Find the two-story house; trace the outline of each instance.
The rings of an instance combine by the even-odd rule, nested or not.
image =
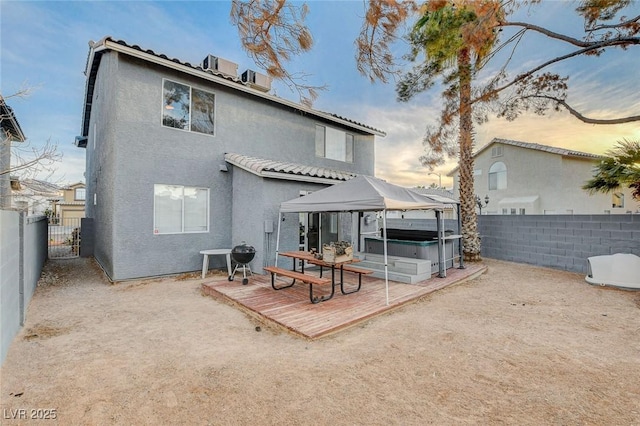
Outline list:
[[[71,226],[76,227],[80,226],[80,219],[85,217],[86,184],[82,182],[79,182],[65,186],[61,189],[62,197],[53,203],[53,206],[56,224],[64,226]]]
[[[202,261],[199,252],[206,249],[230,248],[244,241],[257,249],[252,265],[255,271],[275,260],[275,237],[280,203],[361,174],[374,175],[374,140],[384,132],[339,116],[316,110],[269,94],[270,79],[249,69],[238,76],[237,64],[208,54],[201,64],[195,65],[107,37],[96,43],[91,42],[86,69],[86,89],[81,135],[76,138],[77,145],[86,149],[86,216],[92,223],[93,254],[112,281],[198,270]],[[282,222],[281,249],[297,249],[302,245],[309,248],[324,241],[344,238],[353,224],[341,214],[316,214]],[[87,239],[83,229],[83,244]]]
[[[485,206],[483,202],[482,214],[613,214],[640,213],[640,203],[632,198],[630,189],[624,188],[609,194],[600,193],[591,195],[581,188],[593,175],[593,170],[602,157],[594,154],[533,143],[494,138],[491,142],[483,147],[474,154],[474,190],[482,201],[488,196],[489,203]],[[459,181],[458,168],[448,174],[454,177],[454,193],[459,193]]]
[[[11,195],[12,195],[11,184],[11,148],[12,142],[24,142],[26,139],[24,134],[11,107],[7,105],[3,97],[0,94],[0,208],[7,209],[11,208],[12,204]]]

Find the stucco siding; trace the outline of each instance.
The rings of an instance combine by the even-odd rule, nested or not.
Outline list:
[[[630,189],[624,188],[619,190],[624,194],[625,206],[621,208],[612,208],[612,194],[599,193],[591,195],[581,188],[590,177],[598,160],[591,158],[582,158],[495,142],[491,147],[502,147],[502,155],[492,158],[492,149],[488,148],[480,151],[475,157],[474,162],[475,175],[474,180],[475,193],[482,199],[488,194],[490,202],[483,210],[484,214],[520,214],[523,207],[526,214],[605,214],[636,213],[640,212],[640,204],[632,198]],[[489,169],[497,162],[505,163],[507,171],[506,188],[489,190]],[[457,172],[454,176],[454,192],[459,193],[459,177]]]
[[[281,181],[264,183],[263,179],[226,164],[229,171],[221,171],[225,153],[236,152],[244,155],[330,168],[370,175],[374,173],[374,135],[355,134],[354,163],[348,163],[315,157],[315,126],[318,121],[283,106],[190,76],[109,51],[102,56],[94,97],[87,148],[87,211],[95,220],[96,237],[94,255],[112,281],[198,270],[202,264],[201,250],[233,246],[245,241],[260,250],[253,263],[261,267],[265,259],[265,248],[273,237],[264,233],[264,220],[276,221],[279,202],[296,197],[305,183]],[[209,232],[165,235],[154,234],[154,184],[180,185],[210,189]],[[164,78],[215,94],[215,136],[165,127],[161,123]],[[211,259],[213,267],[219,259]]]
[[[92,100],[92,112],[89,127],[88,141],[86,149],[86,176],[87,185],[85,209],[87,217],[93,218],[95,227],[94,256],[96,260],[102,267],[109,277],[113,276],[113,256],[114,252],[113,239],[114,214],[115,204],[119,191],[116,187],[116,172],[119,165],[117,153],[115,146],[116,138],[115,113],[117,106],[116,98],[117,82],[109,78],[117,69],[117,55],[103,55],[101,64],[96,81],[96,88]]]

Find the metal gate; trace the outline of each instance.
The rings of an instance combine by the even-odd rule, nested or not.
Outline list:
[[[58,259],[79,257],[80,251],[80,244],[81,218],[73,217],[71,218],[54,216],[49,218],[48,233],[48,257],[51,259],[56,258]]]

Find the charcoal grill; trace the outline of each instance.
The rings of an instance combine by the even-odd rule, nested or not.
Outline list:
[[[231,256],[236,263],[232,275],[229,276],[229,281],[233,281],[236,273],[239,269],[242,269],[243,277],[242,285],[248,284],[247,269],[250,275],[252,275],[252,272],[250,268],[249,264],[253,259],[256,253],[255,248],[247,244],[243,241],[240,245],[235,246],[231,251]]]

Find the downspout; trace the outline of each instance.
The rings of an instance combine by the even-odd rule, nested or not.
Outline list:
[[[277,232],[276,243],[275,260],[274,264],[276,268],[278,266],[279,248],[280,235],[281,225],[282,219],[283,219],[281,210],[280,212],[279,210],[278,217],[278,223]]]
[[[387,244],[387,229],[386,218],[387,212],[386,208],[383,212],[383,233],[384,247],[383,245],[384,251],[384,263],[385,277],[386,299],[386,305],[389,306],[389,301],[388,278],[388,267]]]
[[[458,240],[459,248],[459,269],[465,269],[464,263],[463,248],[463,239],[461,236]],[[461,208],[460,204],[457,204],[457,213],[458,231],[458,235],[462,234]]]
[[[444,266],[444,259],[443,261],[444,253],[444,238],[443,213],[441,210],[436,210],[437,231],[438,237],[438,277],[442,278],[446,278],[446,269]]]

